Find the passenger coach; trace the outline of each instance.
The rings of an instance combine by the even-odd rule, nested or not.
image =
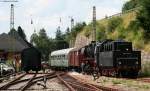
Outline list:
[[[72,49],[73,51],[73,48],[67,48],[69,49],[65,49],[54,51],[52,52],[50,56],[50,60],[48,61],[50,61],[50,65],[52,69],[64,69],[65,67],[65,69],[69,67],[69,60],[70,56],[69,56]]]

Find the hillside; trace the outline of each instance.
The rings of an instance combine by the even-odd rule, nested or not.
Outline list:
[[[100,20],[97,20],[97,26],[96,24],[97,34],[97,40],[100,40],[108,38],[109,39],[123,39],[127,41],[131,41],[133,44],[134,48],[146,51],[146,52],[150,52],[150,42],[146,39],[144,37],[143,29],[139,27],[137,22],[136,21],[136,10],[134,10],[127,12],[118,14],[108,17],[105,18]],[[87,37],[83,39],[88,43],[90,42],[92,38],[91,39],[92,29],[92,23],[91,23],[84,27],[84,28],[81,32],[77,34],[76,41],[75,45],[76,44],[78,44],[81,42],[77,40],[83,40],[82,36],[83,37]],[[82,43],[81,45],[83,45]]]

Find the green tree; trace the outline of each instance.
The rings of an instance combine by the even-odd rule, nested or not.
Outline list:
[[[139,6],[139,0],[131,0],[127,2],[123,5],[122,12],[123,10],[123,12],[137,7]]]
[[[52,50],[53,48],[53,44],[52,46],[53,42],[52,44],[53,41],[50,39],[48,37],[46,33],[45,29],[41,29],[38,34],[34,33],[31,35],[30,41],[38,50],[39,48],[39,50],[42,54],[42,60],[44,61],[48,61],[50,52],[54,50]]]
[[[144,36],[146,39],[150,39],[150,0],[142,0],[140,1],[141,3],[142,8],[140,10],[137,15],[137,21],[138,21],[140,26],[144,29]]]
[[[8,34],[13,36],[15,34],[16,30],[14,28],[12,29],[8,32]]]
[[[63,34],[60,29],[60,27],[58,27],[56,33],[55,39],[55,43],[56,47],[55,45],[56,50],[64,49],[69,47],[69,45],[67,41],[65,40],[66,34]]]
[[[63,35],[60,29],[60,27],[58,27],[56,32],[56,36],[55,39],[58,40],[63,40]]]
[[[76,37],[77,33],[78,33],[83,30],[83,29],[86,25],[86,23],[84,22],[80,22],[82,23],[77,23],[73,28],[71,32],[71,37],[74,38]]]
[[[65,35],[65,41],[68,42],[69,45],[70,36],[71,37],[70,35],[71,31],[70,33],[70,28],[68,27],[65,32],[64,37]]]
[[[30,38],[30,43],[35,46],[38,46],[36,45],[38,42],[38,37],[37,33],[33,33]]]
[[[17,31],[20,36],[21,37],[25,40],[26,40],[26,36],[23,29],[22,30],[21,26],[19,26]]]

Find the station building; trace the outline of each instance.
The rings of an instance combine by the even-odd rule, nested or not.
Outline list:
[[[8,34],[4,33],[0,34],[0,62],[3,62],[8,64],[14,67],[16,70],[16,71],[20,70],[17,68],[19,68],[21,64],[20,65],[21,61],[21,52],[23,49],[28,48],[28,45],[27,41],[26,41],[21,38],[17,32],[18,31],[14,31],[13,33]]]

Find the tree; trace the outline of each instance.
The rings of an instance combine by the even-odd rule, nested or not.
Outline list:
[[[65,34],[68,35],[70,34],[70,30],[69,26],[66,30]]]
[[[44,61],[48,61],[50,52],[54,50],[51,49],[54,49],[53,45],[53,41],[50,39],[48,37],[46,33],[45,29],[41,29],[38,34],[35,33],[31,35],[30,41],[38,50],[39,48],[39,50],[42,54],[42,60]]]
[[[17,31],[20,36],[21,37],[25,40],[26,40],[26,36],[23,29],[19,26]]]
[[[71,32],[71,37],[74,38],[76,37],[77,33],[83,30],[83,29],[86,25],[86,23],[84,22],[80,22],[82,23],[77,23],[73,28]]]
[[[67,34],[63,34],[60,29],[60,27],[58,27],[56,32],[55,43],[56,47],[55,45],[56,50],[64,49],[69,47],[69,45],[66,41],[65,39],[66,35]]]
[[[150,15],[150,0],[141,0],[140,2],[142,3],[140,3],[142,7],[137,15],[137,21],[138,21],[140,26],[144,29],[144,35],[146,39],[150,39],[150,17],[149,19]]]
[[[141,0],[131,0],[127,2],[123,5],[122,12],[123,10],[123,12],[137,7],[139,6],[139,1]]]
[[[60,27],[58,27],[56,33],[55,39],[58,40],[63,40],[63,36],[61,35],[63,35],[60,29]]]
[[[65,40],[69,45],[70,36],[70,32],[71,34],[70,29],[69,27],[68,27],[65,32],[64,37],[65,35]]]
[[[33,33],[30,38],[30,43],[35,46],[38,46],[36,45],[38,41],[38,35],[35,33]]]
[[[10,35],[15,35],[13,34],[17,31],[13,28],[7,33]]]

